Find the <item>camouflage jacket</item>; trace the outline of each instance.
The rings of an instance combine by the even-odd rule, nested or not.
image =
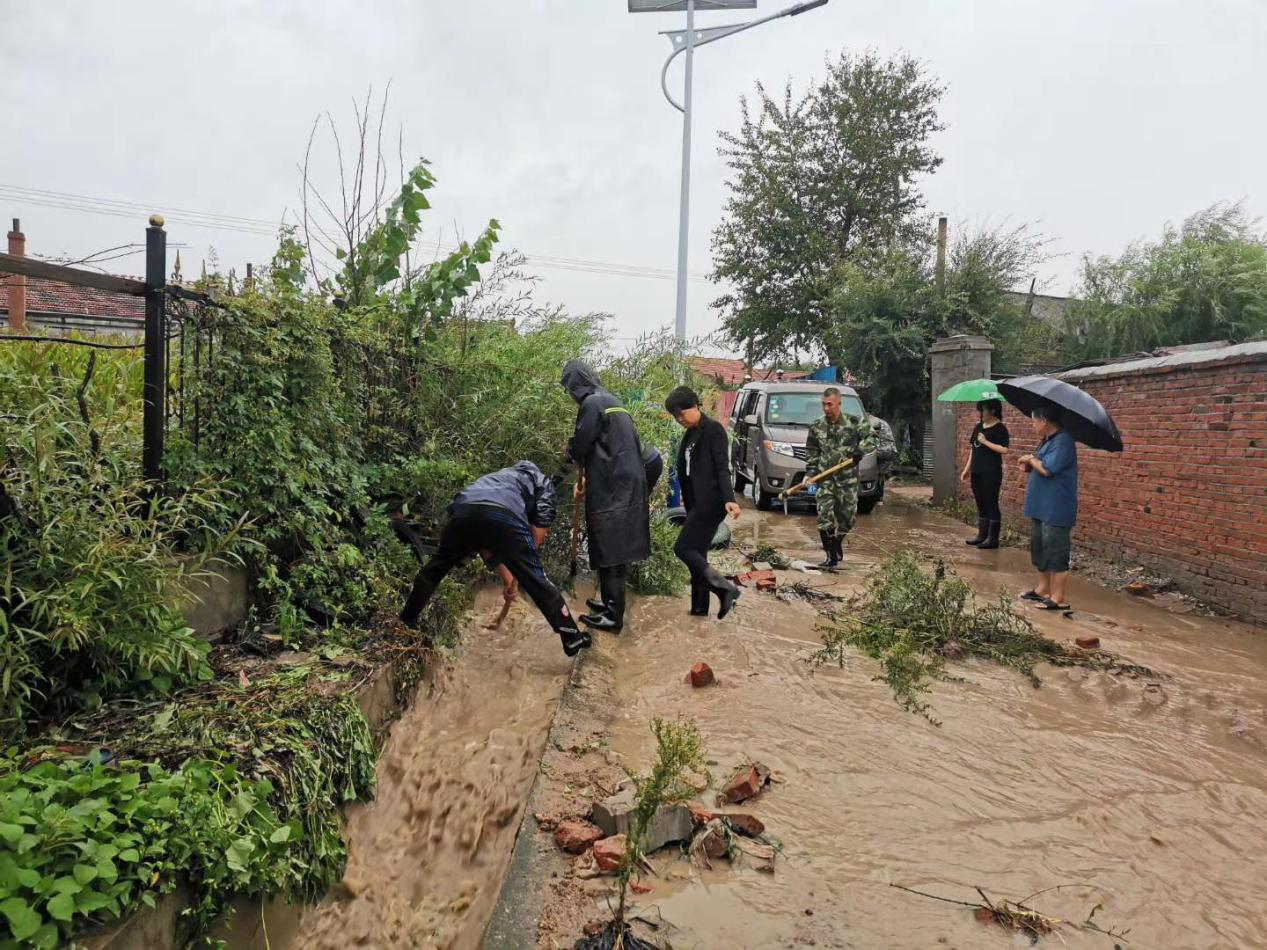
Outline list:
[[[841,422],[833,425],[824,417],[816,421],[810,428],[807,440],[807,467],[806,478],[811,477],[851,458],[856,462],[860,461],[866,454],[875,450],[877,445],[876,435],[870,422],[864,418],[859,419],[845,413]],[[840,473],[842,477],[856,477],[856,467]]]
[[[878,461],[882,464],[896,460],[899,454],[897,445],[891,428],[888,423],[878,417],[868,415],[868,419],[874,427],[877,443],[876,449]]]

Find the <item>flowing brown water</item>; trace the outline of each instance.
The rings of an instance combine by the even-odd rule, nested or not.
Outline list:
[[[773,878],[744,867],[701,873],[677,863],[644,899],[680,929],[673,946],[1007,947],[1028,941],[974,921],[970,911],[897,891],[890,881],[970,901],[977,885],[993,896],[1017,899],[1058,884],[1086,885],[1044,893],[1032,902],[1045,913],[1080,922],[1097,903],[1099,924],[1130,929],[1129,946],[1157,948],[1267,947],[1267,635],[1244,625],[1195,615],[1183,615],[1075,580],[1070,589],[1076,617],[1028,612],[1053,639],[1098,634],[1105,648],[1166,674],[1160,686],[1086,670],[1039,667],[1044,686],[1036,690],[1014,673],[980,661],[955,665],[966,681],[934,684],[931,699],[940,729],[897,707],[869,659],[853,655],[846,669],[809,670],[803,659],[819,641],[812,609],[749,591],[726,623],[686,617],[684,602],[642,598],[633,608],[630,628],[587,661],[604,665],[617,685],[609,731],[613,747],[631,764],[644,766],[653,753],[646,723],[655,716],[682,715],[700,726],[718,777],[748,756],[765,762],[785,779],[751,805],[785,849]],[[979,552],[961,545],[968,530],[917,506],[892,502],[858,523],[840,584],[853,585],[885,554],[904,546],[944,555],[983,592],[1020,592],[1033,580],[1023,551]],[[754,531],[792,555],[813,556],[811,518],[747,512],[736,536],[750,542]],[[722,687],[695,691],[682,682],[687,667],[699,659],[711,663]],[[1103,937],[1071,929],[1061,934],[1069,947],[1113,947]]]
[[[437,685],[396,723],[379,764],[376,802],[351,812],[347,830],[351,852],[344,881],[320,906],[305,915],[300,933],[289,945],[314,950],[342,948],[478,948],[508,863],[515,835],[555,708],[572,664],[530,604],[517,603],[500,631],[486,631],[481,624],[495,614],[501,598],[494,591],[483,591],[461,654],[452,667],[437,674]]]

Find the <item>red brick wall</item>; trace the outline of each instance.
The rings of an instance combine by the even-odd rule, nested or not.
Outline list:
[[[1112,454],[1079,447],[1079,513],[1074,545],[1173,577],[1181,589],[1205,601],[1267,623],[1267,351],[1216,361],[1166,367],[1124,363],[1113,375],[1069,380],[1097,398],[1112,414],[1124,436],[1124,453]],[[1012,460],[1037,446],[1032,423],[1016,411],[1004,410],[1011,436],[1011,453],[1005,467],[1002,505],[1005,517],[1017,522],[1021,517],[1026,479]],[[975,408],[967,404],[957,415],[957,458],[961,469],[966,459],[967,439],[976,420]],[[971,502],[971,492],[966,482],[959,483],[959,498]]]

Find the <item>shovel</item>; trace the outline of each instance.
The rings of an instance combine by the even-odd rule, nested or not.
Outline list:
[[[856,463],[852,458],[825,470],[810,479],[804,480],[780,493],[779,498],[783,501],[785,514],[787,514],[787,502],[790,497],[803,491],[809,487],[846,469],[851,467]]]
[[[583,504],[583,496],[585,485],[585,478],[582,473],[579,482],[582,493],[582,498],[575,498],[573,507],[570,546],[570,576],[574,578],[578,575],[578,553],[580,533],[580,517]]]

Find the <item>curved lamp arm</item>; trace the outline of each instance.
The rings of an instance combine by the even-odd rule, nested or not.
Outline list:
[[[743,24],[695,30],[699,37],[692,45],[697,49],[704,45],[783,17],[796,16],[827,4],[830,0],[808,0],[772,14]],[[687,48],[685,42],[679,42],[678,37],[683,36],[686,31],[669,31],[665,33],[674,44],[675,48],[666,60],[662,69],[661,80],[662,91],[667,101],[680,112],[685,112],[684,107],[674,99],[667,86],[667,73],[675,57]]]

